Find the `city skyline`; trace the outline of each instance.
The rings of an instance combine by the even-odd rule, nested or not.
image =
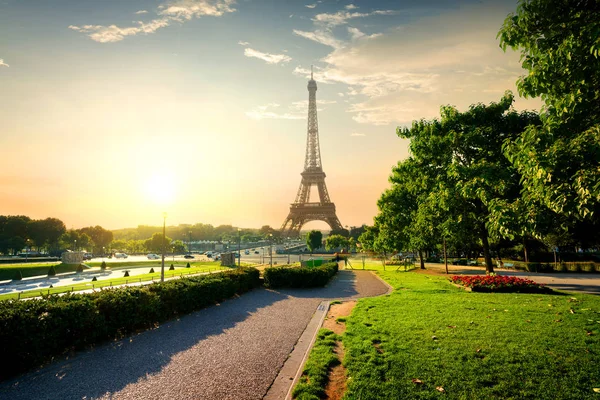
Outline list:
[[[41,2],[4,0],[0,6],[0,87],[5,95],[0,100],[0,146],[10,150],[0,163],[2,214],[24,214],[34,218],[57,217],[73,228],[99,224],[110,229],[159,224],[166,209],[170,225],[201,223],[257,228],[263,225],[280,226],[295,195],[303,163],[306,137],[307,100],[306,85],[312,63],[315,67],[321,148],[329,189],[343,225],[371,224],[392,167],[408,155],[407,143],[395,135],[396,126],[408,126],[414,120],[439,116],[439,106],[450,103],[464,110],[472,103],[498,101],[506,89],[514,90],[517,78],[523,74],[517,53],[499,49],[496,35],[506,15],[517,7],[515,1],[409,2],[284,2],[276,4],[258,1],[201,0],[109,2],[64,2],[55,6]],[[539,109],[539,100],[517,99],[516,109]],[[323,228],[323,223],[304,226]]]

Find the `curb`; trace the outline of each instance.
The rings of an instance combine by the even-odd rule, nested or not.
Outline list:
[[[275,379],[264,396],[262,400],[272,400],[291,399],[291,394],[302,373],[304,365],[313,346],[320,328],[321,327],[329,309],[330,301],[322,301],[317,308],[311,319],[295,345]]]

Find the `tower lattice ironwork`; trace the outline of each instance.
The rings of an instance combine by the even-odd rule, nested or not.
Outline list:
[[[301,174],[302,178],[295,202],[291,204],[290,211],[281,228],[283,236],[298,236],[303,225],[311,221],[317,220],[326,222],[333,230],[342,230],[342,226],[336,214],[336,206],[330,199],[325,182],[326,175],[323,171],[322,167],[319,140],[316,99],[317,84],[313,78],[312,67],[311,69],[311,78],[308,83],[309,99],[307,133],[307,139],[304,169]],[[319,202],[310,202],[311,186],[316,186],[318,190]]]

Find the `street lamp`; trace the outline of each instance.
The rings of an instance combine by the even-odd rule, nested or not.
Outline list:
[[[30,241],[30,239],[26,239],[26,264],[28,261],[28,257],[29,251],[28,244]]]
[[[188,253],[191,254],[192,254],[191,245],[191,239],[192,231],[189,231],[188,233],[189,237],[188,246]]]
[[[163,235],[162,252],[161,273],[161,282],[164,282],[164,275],[165,259],[165,255],[166,235],[166,221],[167,213],[163,211]]]
[[[105,254],[105,247],[102,247],[103,251],[102,254],[102,258],[104,262]]]
[[[272,252],[272,240],[273,234],[269,234],[269,238],[270,252],[269,250],[270,256],[270,267],[274,266],[273,265]]]
[[[74,248],[76,252],[77,250],[77,241],[75,238],[74,243]]]
[[[238,269],[241,265],[241,228],[238,228]]]

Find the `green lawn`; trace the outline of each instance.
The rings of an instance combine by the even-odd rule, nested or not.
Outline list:
[[[99,280],[95,282],[91,282],[91,277],[84,282],[66,286],[60,286],[49,289],[39,290],[31,290],[25,291],[20,294],[14,293],[0,295],[0,300],[4,300],[21,298],[36,297],[41,295],[54,294],[91,289],[95,289],[103,287],[108,287],[135,282],[140,282],[156,280],[160,280],[160,268],[155,268],[156,273],[141,274],[128,277],[122,277]],[[168,270],[170,264],[165,263],[165,277],[168,278],[176,276],[218,271],[228,269],[228,267],[222,267],[219,263],[209,262],[198,262],[189,268],[185,268],[185,264],[175,265],[176,270]]]
[[[23,278],[41,275],[47,275],[50,268],[50,266],[55,266],[56,273],[75,272],[78,265],[69,265],[58,262],[51,262],[47,263],[38,263],[16,264],[0,264],[0,280],[9,280],[14,279],[18,271],[20,270]]]
[[[377,272],[396,289],[392,294],[381,297],[360,300],[347,321],[347,330],[343,337],[346,354],[343,363],[347,369],[348,387],[345,399],[433,399],[442,396],[454,399],[524,399],[600,399],[594,388],[600,388],[600,297],[581,294],[491,294],[467,292],[449,284],[446,277],[399,272]]]

